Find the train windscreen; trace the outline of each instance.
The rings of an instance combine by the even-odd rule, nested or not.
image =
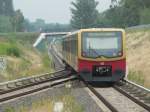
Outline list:
[[[83,57],[92,58],[99,58],[103,56],[104,57],[109,57],[107,58],[116,57],[122,56],[122,32],[83,32],[82,35],[82,55]]]

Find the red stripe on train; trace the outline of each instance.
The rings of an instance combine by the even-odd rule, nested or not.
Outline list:
[[[126,71],[126,59],[119,60],[115,61],[91,61],[83,60],[79,59],[78,62],[78,68],[79,66],[78,71],[80,72],[84,70],[88,70],[88,71],[92,72],[92,69],[93,65],[107,65],[112,66],[112,72],[113,72],[118,69],[123,70],[121,71]]]

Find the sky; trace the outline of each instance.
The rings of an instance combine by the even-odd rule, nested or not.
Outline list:
[[[71,1],[76,1],[74,0],[13,0],[14,4],[15,11],[17,9],[21,9],[25,17],[26,19],[27,17],[30,21],[34,21],[38,18],[44,19],[47,23],[69,23],[69,22],[71,18],[71,14],[70,10],[71,4],[70,6]],[[97,8],[99,12],[103,12],[104,10],[108,9],[110,4],[111,0],[95,0],[99,2],[99,4]]]

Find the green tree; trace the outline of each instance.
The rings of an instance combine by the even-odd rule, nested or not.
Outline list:
[[[13,30],[12,25],[10,21],[10,17],[6,16],[0,16],[0,32],[12,32]]]
[[[142,10],[141,9],[140,18],[140,24],[150,24],[150,8],[146,8]]]
[[[36,19],[35,23],[34,21],[35,28],[36,30],[41,32],[44,28],[45,24],[45,21],[42,19]]]
[[[0,16],[1,22],[0,24],[1,32],[4,31],[2,32],[16,31],[14,32],[19,31],[17,32],[23,31],[24,27],[24,17],[21,11],[20,10],[14,11],[13,4],[13,0],[0,0],[0,14],[1,18]]]
[[[0,0],[0,15],[4,15],[4,10],[5,0]]]
[[[13,1],[11,0],[0,0],[0,15],[11,16],[13,15],[14,11],[13,5]]]
[[[28,32],[32,30],[30,21],[28,19],[24,19],[23,25],[24,27],[24,31]]]
[[[146,8],[150,8],[150,0],[121,0],[121,4],[122,10],[123,8],[122,14],[124,18],[124,20],[123,18],[126,27],[131,26],[139,25],[140,23],[141,10],[145,9]]]
[[[146,12],[146,9],[150,9],[150,0],[110,0],[112,1],[109,9],[104,12],[103,13],[103,17],[100,17],[99,23],[100,22],[101,24],[102,22],[104,26],[115,27],[126,27],[138,25],[141,23],[144,23],[144,18],[148,20],[145,21],[145,23],[150,23],[148,22],[149,20],[149,14],[147,10]]]
[[[139,24],[140,22],[140,12],[141,8],[143,8],[144,7],[143,2],[142,0],[122,0],[124,1],[123,4],[123,8],[122,6],[123,10],[123,13],[122,11],[124,19],[124,20],[126,24],[126,26],[134,26]]]
[[[105,12],[105,16],[104,20],[106,21],[107,26],[112,27],[124,27],[125,26],[124,23],[124,19],[122,14],[123,10],[122,12],[122,7],[116,6],[118,7],[112,7]]]
[[[76,0],[76,2],[72,2],[71,4],[73,5],[73,8],[71,8],[72,16],[71,23],[72,27],[78,29],[82,28],[86,28],[95,27],[96,25],[97,20],[98,16],[98,10],[97,12],[96,8],[98,4],[99,3],[94,0]]]
[[[15,12],[12,18],[11,17],[11,22],[13,26],[14,31],[17,32],[15,31],[20,32],[24,30],[24,17],[21,11],[19,10],[15,11]]]
[[[5,8],[5,15],[8,16],[12,16],[14,12],[13,1],[11,0],[5,0],[5,5],[6,3]]]
[[[107,25],[108,21],[108,20],[105,15],[105,12],[101,13],[98,15],[97,23],[97,27],[108,27],[108,23]]]

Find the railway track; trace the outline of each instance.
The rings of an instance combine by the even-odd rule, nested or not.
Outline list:
[[[99,98],[104,104],[104,106],[105,104],[107,108],[108,107],[110,111],[115,112],[120,112],[108,101],[107,100],[107,99],[103,97],[103,95],[98,92],[95,88],[90,85],[88,85],[88,88],[94,93],[97,98],[98,96],[98,100]]]
[[[16,90],[31,86],[38,85],[36,84],[44,83],[50,81],[54,79],[58,79],[64,76],[64,74],[68,74],[71,72],[66,71],[63,69],[58,71],[57,71],[53,73],[47,73],[42,75],[36,76],[25,78],[20,79],[16,80],[10,81],[3,83],[0,84],[0,95],[10,92],[12,92]],[[67,78],[67,75],[66,76]]]
[[[122,80],[124,81],[120,81],[119,83],[114,86],[115,89],[127,97],[133,101],[137,104],[149,111],[150,111],[150,90],[136,84],[132,82],[127,80]]]
[[[94,87],[90,84],[89,84],[81,78],[81,79],[83,82],[95,96],[101,101],[102,101],[102,104],[103,102],[105,106],[112,112],[119,112],[108,100],[104,97],[103,96],[100,92],[97,91],[95,87]]]
[[[85,84],[93,93],[99,100],[103,102],[106,107],[112,112],[126,112],[130,111],[135,112],[141,111],[142,112],[150,112],[150,105],[149,101],[150,101],[148,98],[149,98],[149,90],[146,89],[133,83],[129,81],[122,82],[111,87],[102,87],[96,86],[96,87],[89,84],[84,81],[83,81]],[[132,90],[129,90],[129,88],[132,88]],[[135,93],[138,91],[138,92],[136,95]],[[135,92],[135,88],[137,89]],[[140,98],[138,97],[137,96],[140,96]],[[135,94],[136,96],[134,96]],[[125,89],[126,88],[128,89]]]
[[[47,74],[41,76],[33,77],[28,78],[14,81],[11,81],[6,83],[0,84],[1,89],[0,94],[0,103],[4,103],[3,102],[11,100],[17,98],[27,95],[44,90],[60,84],[62,84],[71,80],[75,80],[76,78],[76,76],[69,76],[70,72],[62,70],[56,72],[55,73]]]

